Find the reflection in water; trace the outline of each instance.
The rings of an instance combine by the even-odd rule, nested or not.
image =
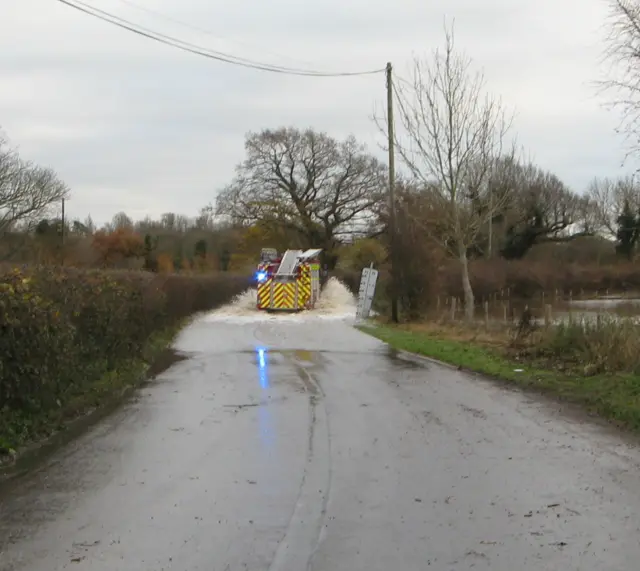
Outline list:
[[[266,350],[263,348],[257,348],[258,360],[258,366],[260,386],[264,389],[269,387],[269,383],[267,365],[267,361]]]
[[[270,406],[262,404],[258,409],[260,435],[265,450],[269,451],[273,446],[274,442],[273,437],[273,418]],[[268,390],[270,385],[269,378],[267,352],[266,348],[258,347],[256,350],[257,354],[258,376],[261,389]]]

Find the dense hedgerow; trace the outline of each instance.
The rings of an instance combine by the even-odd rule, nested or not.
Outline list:
[[[16,411],[31,415],[64,406],[67,401],[110,371],[116,370],[120,363],[141,357],[145,346],[152,334],[171,328],[190,315],[222,305],[249,286],[249,278],[223,274],[201,276],[181,275],[160,276],[143,272],[106,271],[86,271],[74,269],[43,267],[7,271],[0,275],[0,418]]]

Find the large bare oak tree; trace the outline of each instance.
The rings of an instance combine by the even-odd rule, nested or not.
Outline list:
[[[387,168],[352,137],[340,142],[325,134],[308,129],[303,131],[292,128],[281,128],[276,130],[268,129],[258,133],[249,133],[245,140],[246,158],[238,167],[235,179],[219,193],[216,201],[217,213],[229,217],[238,223],[247,224],[259,223],[294,231],[299,236],[301,244],[306,247],[320,247],[331,252],[340,236],[365,227],[372,211],[384,198]]]

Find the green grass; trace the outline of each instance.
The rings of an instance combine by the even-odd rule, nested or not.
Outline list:
[[[64,404],[56,409],[34,414],[27,414],[21,411],[3,411],[0,415],[0,464],[13,461],[17,451],[30,445],[44,440],[68,427],[70,423],[92,411],[111,404],[122,397],[126,392],[140,385],[144,380],[147,369],[170,344],[182,326],[177,326],[157,333],[149,339],[141,358],[122,361],[117,368],[106,373],[97,374],[95,381],[76,389],[74,393],[65,395]],[[104,366],[97,362],[96,370],[104,370]]]
[[[425,356],[475,372],[489,376],[529,390],[533,390],[554,396],[565,401],[583,405],[588,410],[628,428],[640,431],[640,376],[631,374],[605,374],[590,376],[563,373],[544,369],[534,362],[518,361],[501,354],[498,349],[478,345],[471,342],[444,338],[441,333],[436,335],[388,325],[370,326],[359,326],[360,330],[377,338],[394,348]]]

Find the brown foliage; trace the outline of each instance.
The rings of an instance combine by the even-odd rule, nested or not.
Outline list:
[[[94,234],[92,243],[100,258],[102,266],[113,266],[125,260],[132,258],[138,258],[144,254],[144,240],[140,235],[126,228],[119,228],[111,232],[99,231]]]
[[[405,204],[406,208],[399,209],[397,215],[398,235],[395,260],[398,277],[398,287],[397,294],[400,312],[404,318],[416,319],[425,313],[437,295],[441,287],[441,278],[440,273],[443,266],[444,252],[435,248],[433,242],[424,239],[421,226],[422,222],[412,215],[410,204]],[[390,260],[388,259],[377,268],[380,270],[374,303],[378,311],[386,311],[392,293],[391,266]],[[341,280],[354,294],[358,293],[360,282],[361,270],[347,267],[332,272],[334,276]],[[459,264],[455,264],[457,271],[457,283],[460,283]],[[386,252],[390,250],[387,245]]]
[[[158,255],[157,260],[157,269],[159,273],[168,274],[175,272],[174,263],[172,258],[169,254],[163,253]]]

